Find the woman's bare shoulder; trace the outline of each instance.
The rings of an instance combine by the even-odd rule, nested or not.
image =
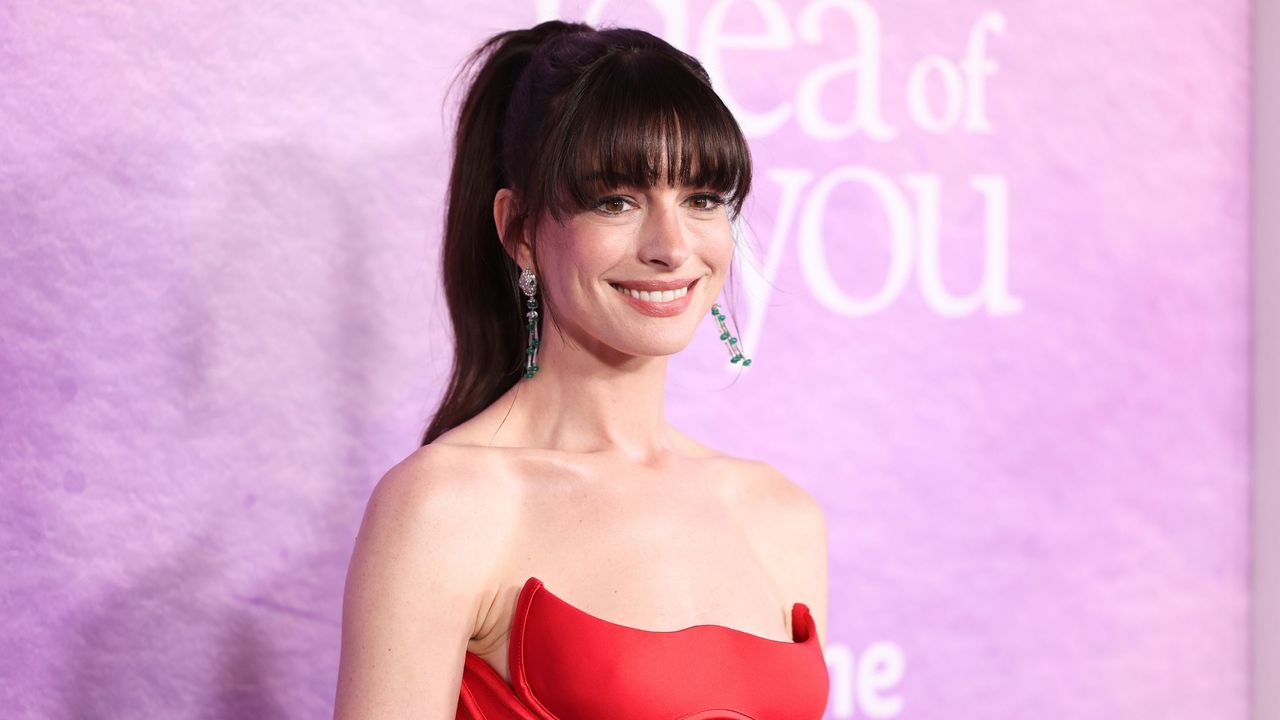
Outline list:
[[[456,688],[462,674],[461,649],[478,634],[511,525],[506,519],[513,503],[503,503],[481,456],[450,448],[428,446],[417,449],[388,469],[372,488],[354,544],[343,595],[342,643],[335,717],[368,716],[367,707],[399,705],[427,712],[422,687]],[[444,694],[429,699],[442,709],[457,697]]]
[[[433,443],[416,449],[387,470],[374,489],[374,496],[392,497],[405,506],[428,512],[434,511],[465,515],[474,512],[493,512],[502,506],[495,504],[504,496],[509,475],[506,471],[500,455],[484,447],[442,443]]]
[[[725,490],[742,501],[755,506],[772,516],[781,513],[798,516],[801,521],[812,520],[815,513],[822,513],[819,504],[808,490],[768,462],[760,459],[716,451],[707,458],[724,464],[733,471],[725,485]]]
[[[386,471],[373,488],[366,505],[357,544],[357,554],[367,558],[389,558],[379,566],[388,573],[421,573],[448,588],[448,593],[460,593],[468,597],[464,617],[477,618],[477,610],[486,603],[503,565],[505,549],[510,547],[520,511],[510,473],[504,472],[498,459],[483,448],[432,444],[417,448]]]
[[[772,503],[781,510],[794,514],[796,520],[806,524],[821,518],[822,508],[811,492],[771,464],[760,460],[751,460],[750,462],[756,470],[763,490]]]
[[[813,614],[819,635],[825,643],[827,616],[828,531],[826,515],[820,503],[811,492],[766,461],[738,458],[751,471],[742,473],[743,480],[735,493],[737,506],[747,519],[746,527],[755,529],[754,540],[761,556],[766,559],[777,585],[782,590],[788,610],[793,602],[804,602]]]

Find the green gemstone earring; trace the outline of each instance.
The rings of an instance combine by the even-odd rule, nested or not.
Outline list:
[[[526,304],[528,309],[525,314],[528,334],[525,352],[526,360],[526,367],[523,376],[526,380],[534,377],[539,368],[537,364],[537,353],[540,343],[537,319],[539,314],[536,309],[538,305],[535,296],[537,289],[537,280],[535,275],[529,268],[521,268],[521,273],[518,284],[526,296]]]
[[[721,310],[719,304],[713,304],[711,309],[712,315],[716,318],[720,331],[720,339],[725,342],[725,346],[729,349],[731,363],[738,363],[740,360],[743,367],[747,366],[751,364],[752,360],[744,357],[741,351],[742,349],[737,338],[731,335],[725,323],[726,317]]]

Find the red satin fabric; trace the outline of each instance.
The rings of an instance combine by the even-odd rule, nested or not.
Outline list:
[[[512,681],[510,686],[481,657],[467,651],[456,720],[820,720],[826,710],[830,679],[813,619],[806,604],[796,602],[792,608],[792,642],[774,640],[719,625],[698,625],[674,631],[649,631],[613,623],[586,613],[549,592],[536,577],[528,578],[518,597],[508,653]]]

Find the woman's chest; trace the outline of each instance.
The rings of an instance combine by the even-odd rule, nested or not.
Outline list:
[[[486,631],[471,641],[467,649],[485,660],[507,683],[511,681],[510,646],[519,591],[530,577],[540,578],[562,598],[592,618],[630,628],[654,632],[672,632],[693,626],[714,624],[775,641],[786,641],[791,635],[791,619],[777,569],[770,566],[768,519],[717,484],[721,479],[686,470],[686,475],[653,479],[620,469],[610,483],[562,472],[550,478],[529,477],[542,483],[522,490],[519,528],[512,534],[482,627]]]

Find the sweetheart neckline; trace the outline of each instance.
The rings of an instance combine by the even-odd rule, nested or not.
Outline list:
[[[779,640],[762,636],[751,632],[715,623],[702,623],[672,630],[649,630],[619,623],[599,617],[576,606],[550,590],[541,580],[531,575],[526,581],[517,601],[517,606],[526,601],[524,597],[527,593],[531,595],[541,588],[551,599],[593,621],[632,632],[653,635],[674,635],[705,628],[725,631],[757,640],[776,644],[793,646],[810,644],[816,633],[812,624],[811,611],[805,603],[794,602],[791,609],[792,623],[790,640]],[[806,637],[802,640],[795,640],[798,629],[796,620],[803,620]]]
[[[712,623],[697,624],[673,630],[648,630],[610,621],[585,611],[557,595],[535,576],[529,576],[518,594],[513,615],[507,653],[509,680],[500,675],[498,670],[484,657],[470,650],[465,651],[466,667],[493,688],[497,686],[514,693],[526,702],[537,701],[524,678],[523,643],[514,640],[517,630],[522,638],[537,590],[543,590],[547,597],[591,621],[638,635],[678,637],[695,632],[722,632],[734,637],[744,637],[750,642],[767,643],[771,646],[797,648],[793,651],[780,651],[787,654],[810,651],[819,648],[816,624],[806,603],[796,602],[792,604],[792,640],[777,640],[728,626]],[[794,640],[800,630],[806,633],[804,640]]]
[[[814,661],[822,656],[815,621],[807,604],[795,601],[791,607],[791,640],[777,640],[717,623],[703,623],[672,630],[646,630],[600,618],[574,605],[550,590],[535,576],[529,576],[517,596],[507,651],[509,679],[505,678],[482,656],[467,649],[459,708],[465,697],[475,706],[475,693],[482,689],[503,704],[504,709],[514,710],[517,699],[521,710],[527,712],[534,707],[550,718],[556,716],[539,696],[548,681],[547,676],[531,677],[525,659],[527,645],[525,634],[529,628],[530,614],[539,590],[545,591],[547,598],[590,622],[644,636],[669,636],[674,651],[679,647],[682,658],[690,648],[683,647],[691,641],[711,640],[712,636],[698,633],[719,632],[746,639],[729,646],[729,638],[724,638],[725,647],[716,647],[717,652],[728,651],[741,655],[748,647],[740,643],[762,642],[775,646],[790,646],[796,650],[778,650],[771,666],[778,669],[786,668],[801,672],[801,666],[793,663],[805,663],[803,671],[807,673],[815,665],[822,669],[823,693],[827,692],[827,676],[825,660]],[[563,635],[559,628],[547,628],[534,643],[541,647],[562,642],[557,636]],[[600,651],[611,639],[592,632],[596,644],[590,648],[591,653]],[[705,715],[719,717],[725,709],[681,715],[688,720]],[[636,647],[636,640],[618,638],[618,647]],[[478,683],[475,688],[468,690],[468,682]],[[557,625],[569,621],[562,615]],[[641,652],[642,657],[653,657],[650,652]],[[565,647],[560,654],[575,652]],[[794,638],[801,634],[805,635],[801,641]]]

